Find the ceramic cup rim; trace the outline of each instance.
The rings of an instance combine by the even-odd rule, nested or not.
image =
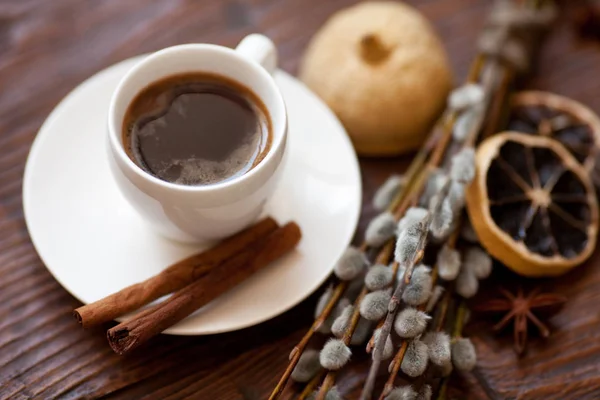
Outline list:
[[[108,121],[109,143],[114,155],[119,158],[120,164],[125,167],[139,178],[166,191],[182,193],[216,193],[230,189],[261,174],[273,160],[284,148],[286,141],[288,119],[286,107],[281,92],[277,86],[272,75],[259,64],[242,56],[235,49],[213,44],[183,44],[165,48],[147,56],[128,71],[119,83],[111,98],[108,115]],[[260,77],[262,84],[266,84],[276,100],[276,110],[266,105],[271,128],[271,145],[265,157],[254,167],[244,174],[228,180],[207,185],[186,185],[169,182],[154,176],[140,167],[127,155],[121,138],[122,134],[122,119],[117,118],[117,106],[119,98],[124,96],[128,82],[149,64],[159,62],[165,57],[176,57],[182,52],[206,53],[198,55],[206,57],[212,52],[217,52],[231,57],[251,70]],[[246,87],[245,83],[239,81],[236,77],[223,74],[227,78],[232,79]],[[201,64],[198,68],[189,72],[203,72]],[[156,78],[146,83],[149,85],[161,78]],[[163,78],[170,75],[166,74]],[[131,101],[126,106],[130,105]]]

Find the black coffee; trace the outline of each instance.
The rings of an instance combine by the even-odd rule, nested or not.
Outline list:
[[[152,84],[141,91],[131,103],[124,118],[123,139],[127,153],[134,162],[149,173],[165,181],[186,185],[207,185],[225,181],[246,174],[263,159],[270,147],[270,119],[264,105],[258,97],[248,89],[236,82],[221,76],[202,73],[189,73],[165,78]]]

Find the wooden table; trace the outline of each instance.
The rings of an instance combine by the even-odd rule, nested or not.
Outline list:
[[[247,33],[261,32],[271,36],[280,50],[281,68],[295,74],[301,55],[310,37],[332,12],[350,4],[353,0],[168,0],[115,0],[93,1],[71,0],[0,0],[0,398],[93,398],[103,396],[126,399],[161,398],[238,399],[245,395],[263,399],[276,383],[287,362],[287,354],[311,322],[316,295],[276,319],[244,331],[208,337],[186,337],[160,336],[143,350],[124,358],[117,356],[108,347],[105,337],[106,327],[86,332],[79,328],[69,313],[80,304],[51,277],[38,257],[26,231],[21,202],[21,181],[28,151],[37,131],[52,108],[76,85],[99,70],[128,57],[185,42],[212,42],[233,47]],[[469,328],[481,358],[473,374],[454,376],[451,393],[455,398],[534,399],[600,399],[600,257],[598,253],[590,263],[560,279],[544,281],[543,286],[565,294],[570,302],[550,320],[555,332],[547,342],[533,338],[528,354],[519,360],[512,351],[510,333],[499,337],[490,334],[490,323],[477,318]],[[600,111],[600,52],[597,43],[581,41],[568,23],[570,10],[563,17],[543,50],[538,76],[527,85],[568,95]],[[448,49],[457,78],[462,81],[474,52],[475,39],[490,3],[476,0],[411,0],[437,27]],[[374,215],[369,203],[374,189],[391,173],[406,167],[407,159],[361,159],[365,202],[357,241],[368,219]],[[340,390],[350,399],[356,398],[366,374],[366,357],[358,355],[339,381]],[[507,275],[501,274],[492,279],[500,280]]]

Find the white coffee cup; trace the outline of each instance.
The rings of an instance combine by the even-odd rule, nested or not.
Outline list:
[[[233,234],[252,223],[259,215],[267,199],[274,190],[286,146],[287,132],[287,116],[283,98],[271,74],[276,69],[276,50],[272,42],[262,35],[252,34],[243,39],[235,50],[225,47],[208,44],[186,44],[163,49],[147,57],[129,71],[120,82],[111,99],[108,118],[109,160],[118,187],[129,202],[158,232],[171,239],[189,242],[204,242],[223,238]],[[263,160],[246,174],[224,182],[201,186],[189,186],[167,182],[153,176],[134,163],[126,154],[122,140],[123,121],[127,108],[138,93],[150,84],[167,76],[194,71],[218,74],[234,80],[248,88],[262,100],[271,119],[272,137],[271,146]]]

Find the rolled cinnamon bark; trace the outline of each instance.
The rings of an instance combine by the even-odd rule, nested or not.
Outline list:
[[[277,229],[278,225],[272,218],[268,217],[239,233],[227,239],[210,249],[191,256],[172,265],[157,275],[139,283],[127,287],[115,293],[97,301],[73,310],[73,314],[83,327],[86,328],[113,320],[118,317],[135,310],[165,295],[183,288],[209,271],[245,249],[263,239]]]
[[[121,355],[130,351],[184,318],[243,281],[256,272],[282,256],[294,248],[301,238],[301,232],[296,223],[291,222],[278,229],[263,240],[242,251],[205,275],[164,301],[144,311],[138,315],[108,330],[107,337],[111,347],[117,353]]]

